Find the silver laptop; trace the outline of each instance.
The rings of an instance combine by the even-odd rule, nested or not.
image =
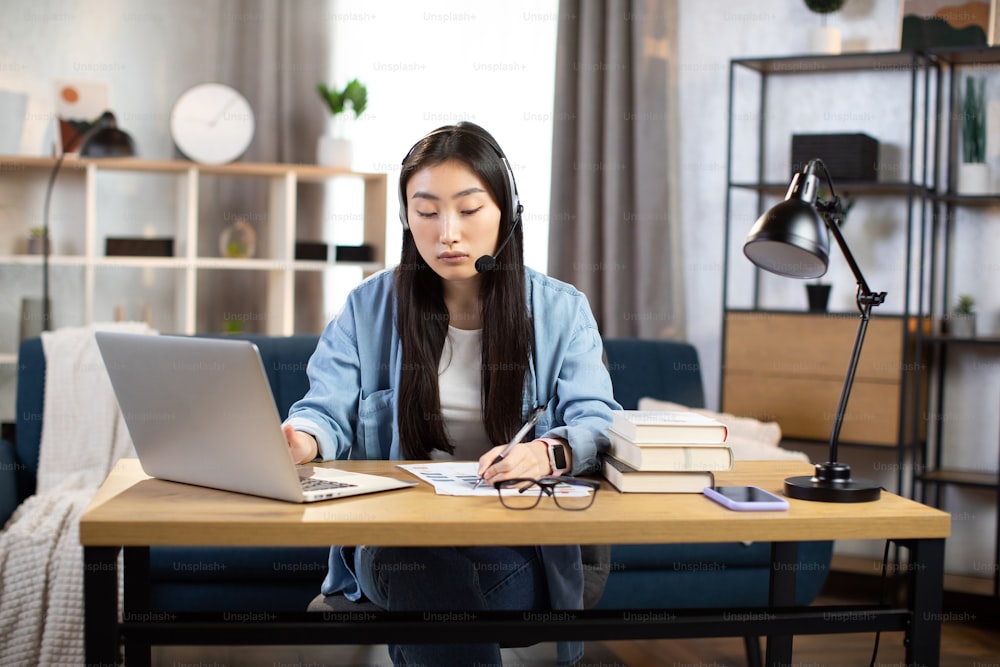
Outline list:
[[[95,337],[141,465],[147,475],[162,479],[294,502],[309,502],[414,486],[418,482],[318,467],[294,465],[258,350],[252,342],[235,339],[148,335],[98,331]]]

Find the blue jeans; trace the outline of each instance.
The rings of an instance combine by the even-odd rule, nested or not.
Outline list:
[[[367,598],[380,607],[390,611],[456,611],[549,609],[544,567],[537,547],[524,547],[358,547],[355,551],[355,570],[361,590]],[[395,666],[417,666],[502,665],[499,644],[454,644],[419,644],[389,645],[390,655]]]

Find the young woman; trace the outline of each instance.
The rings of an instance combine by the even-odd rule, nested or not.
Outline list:
[[[493,137],[477,125],[465,122],[431,131],[403,159],[399,187],[403,240],[400,264],[365,281],[351,293],[342,312],[329,323],[309,364],[309,393],[292,407],[284,430],[296,462],[318,459],[476,459],[486,484],[513,478],[594,472],[599,469],[598,452],[606,450],[611,411],[618,408],[602,357],[602,341],[585,295],[571,286],[524,267],[520,203],[510,166]],[[499,547],[427,548],[333,547],[323,593],[368,600],[390,610],[581,609],[584,579],[579,547]],[[394,664],[501,664],[498,645],[391,645]],[[536,407],[544,407],[531,440],[516,446],[500,463],[490,465]],[[560,664],[578,661],[583,644],[559,644]]]

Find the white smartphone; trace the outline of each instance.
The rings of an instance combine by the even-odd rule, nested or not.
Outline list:
[[[703,492],[707,497],[732,510],[743,511],[769,511],[786,510],[790,507],[788,501],[781,497],[755,486],[715,486],[704,488]]]

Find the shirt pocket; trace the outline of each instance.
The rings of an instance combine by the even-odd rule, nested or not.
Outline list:
[[[352,458],[379,460],[388,458],[393,435],[395,391],[391,388],[375,392],[360,401],[359,408],[359,427],[357,431],[356,451],[352,453]]]

